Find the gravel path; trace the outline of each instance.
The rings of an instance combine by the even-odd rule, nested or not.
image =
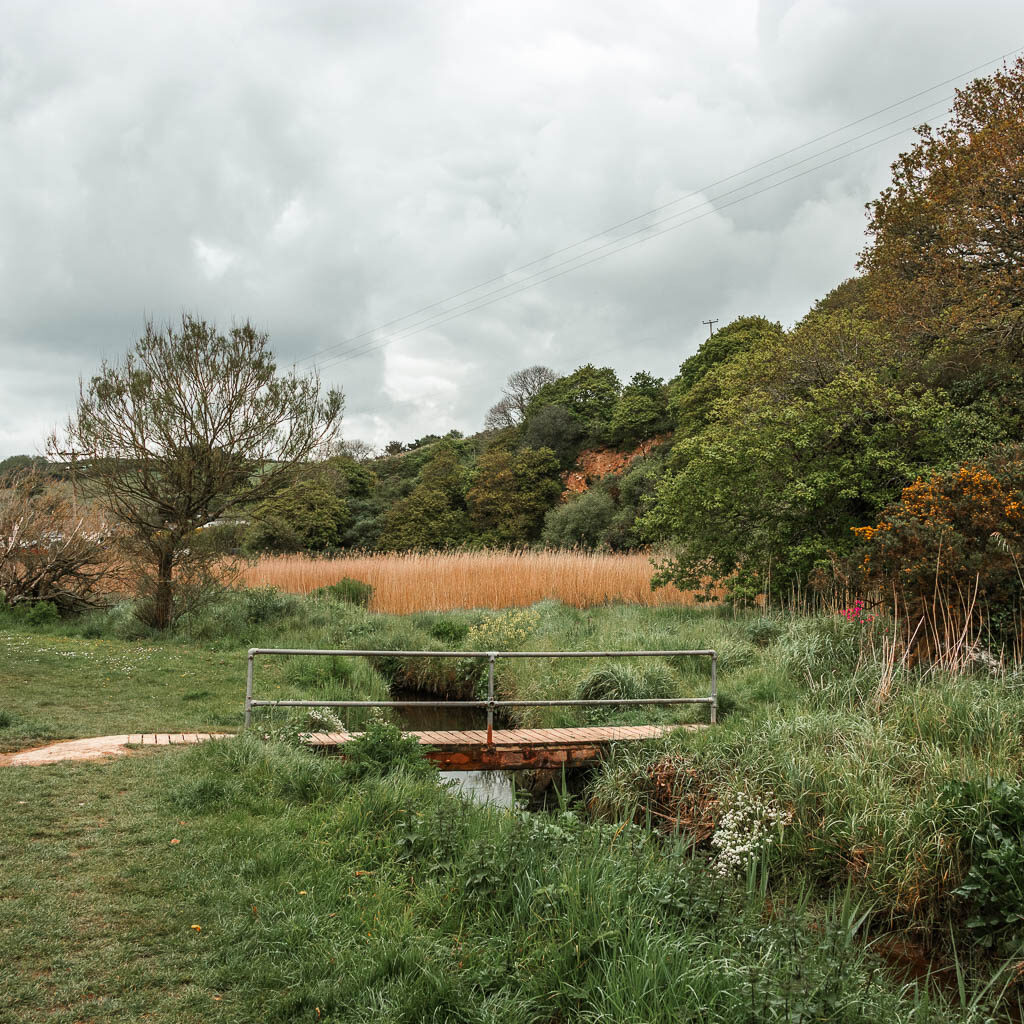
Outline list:
[[[130,746],[163,746],[193,744],[232,735],[228,733],[147,733],[143,734],[127,734],[63,741],[42,747],[25,750],[10,754],[0,754],[0,766],[34,766],[55,763],[68,760],[89,760],[130,753]]]

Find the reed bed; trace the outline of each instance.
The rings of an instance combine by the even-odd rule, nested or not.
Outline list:
[[[349,576],[373,586],[372,610],[398,614],[420,611],[443,611],[462,608],[501,608],[530,605],[548,598],[576,607],[588,607],[616,601],[652,606],[695,604],[693,595],[671,586],[652,591],[650,585],[653,568],[648,554],[602,554],[579,551],[476,551],[415,553],[359,554],[336,558],[314,558],[298,555],[267,556],[242,571],[241,581],[250,587],[273,586],[288,592],[305,594]]]

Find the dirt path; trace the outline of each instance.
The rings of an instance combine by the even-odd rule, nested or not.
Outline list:
[[[13,766],[33,766],[56,763],[67,760],[89,760],[130,753],[130,746],[161,746],[193,744],[232,735],[228,733],[147,733],[143,734],[125,734],[65,741],[8,754],[0,754],[0,767]]]

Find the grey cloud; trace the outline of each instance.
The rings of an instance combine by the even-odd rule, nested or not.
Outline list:
[[[0,455],[38,448],[46,431],[74,405],[75,379],[127,349],[148,315],[164,321],[187,310],[224,324],[247,317],[267,330],[285,365],[695,189],[1024,42],[1024,11],[1015,3],[983,0],[965,20],[962,4],[832,0],[729,0],[709,11],[695,5],[523,0],[469,6],[394,2],[205,5],[86,2],[43,5],[6,0],[0,67]],[[627,374],[643,366],[668,375],[705,335],[701,319],[758,312],[790,323],[851,270],[863,239],[863,205],[883,185],[899,139],[566,276],[356,358],[323,363],[323,378],[348,392],[347,433],[380,443],[452,427],[476,430],[509,371],[539,361],[566,370],[593,357]]]

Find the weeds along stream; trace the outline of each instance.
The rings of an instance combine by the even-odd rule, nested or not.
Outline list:
[[[0,747],[10,750],[45,740],[146,730],[217,731],[240,725],[246,649],[252,646],[392,650],[713,648],[719,651],[720,727],[621,749],[587,782],[586,809],[530,813],[460,798],[409,762],[356,779],[336,759],[316,757],[283,741],[246,738],[184,751],[142,753],[113,763],[8,771],[0,811],[0,961],[0,1003],[19,1021],[102,1018],[87,1000],[168,1021],[269,1019],[397,1020],[621,1021],[700,1020],[983,1021],[995,1002],[1014,1006],[1020,999],[1019,867],[1024,831],[1021,669],[975,666],[957,674],[882,664],[864,627],[836,616],[736,614],[689,608],[611,605],[582,609],[545,601],[528,609],[387,615],[339,602],[261,590],[234,593],[166,635],[147,633],[123,607],[66,622],[0,620]],[[690,664],[632,665],[595,682],[591,666],[522,664],[500,669],[498,692],[523,699],[552,699],[615,686],[621,696],[704,692],[706,678]],[[398,676],[423,695],[442,691],[409,666],[294,659],[260,666],[257,693],[285,698],[387,700]],[[870,938],[888,931],[941,962],[956,956],[962,981],[949,998],[892,981]],[[545,708],[533,726],[576,724]]]

